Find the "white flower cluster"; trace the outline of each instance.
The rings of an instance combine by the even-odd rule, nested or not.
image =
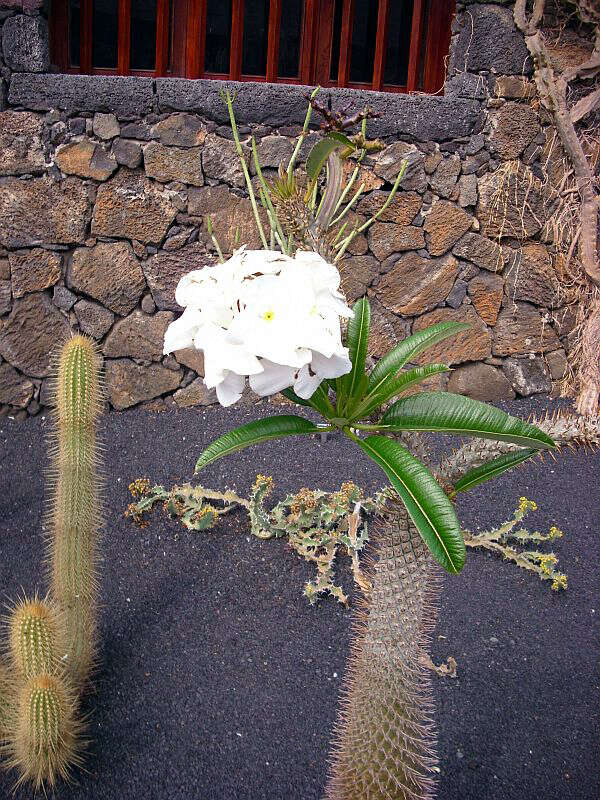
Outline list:
[[[309,399],[323,379],[338,377],[350,371],[351,365],[347,349],[341,343],[340,317],[351,317],[353,313],[347,306],[339,289],[340,277],[337,269],[313,252],[297,251],[294,258],[269,250],[247,250],[241,248],[225,263],[190,272],[180,280],[175,294],[177,303],[185,309],[181,317],[168,326],[164,342],[164,354],[192,346],[204,352],[205,383],[208,388],[215,387],[219,402],[224,406],[233,405],[241,396],[248,375],[251,388],[260,396],[268,396],[291,386],[301,398]]]

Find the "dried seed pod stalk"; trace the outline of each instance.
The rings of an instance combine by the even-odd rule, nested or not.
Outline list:
[[[55,383],[56,418],[54,460],[51,476],[50,549],[51,573],[51,595],[64,616],[68,647],[66,664],[75,685],[80,686],[87,680],[94,661],[96,633],[97,541],[102,516],[98,470],[98,450],[96,438],[96,424],[101,408],[101,394],[99,378],[99,359],[93,342],[86,337],[76,336],[68,341],[60,352]]]
[[[429,632],[435,623],[436,614],[434,601],[439,581],[428,549],[412,524],[401,501],[390,492],[381,516],[371,529],[376,551],[371,577],[372,589],[357,620],[355,634],[335,736],[330,776],[326,791],[327,800],[422,800],[433,797],[435,768],[437,763],[429,671],[424,665]]]

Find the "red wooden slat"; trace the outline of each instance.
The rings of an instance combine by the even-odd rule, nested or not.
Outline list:
[[[189,78],[197,78],[200,76],[204,66],[200,59],[199,45],[200,35],[200,27],[203,3],[202,0],[187,0],[186,6],[185,27],[185,76]]]
[[[241,76],[243,37],[244,11],[244,0],[233,0],[232,7],[232,21],[230,59],[230,74],[229,76],[231,80],[240,80]]]
[[[380,91],[383,86],[385,63],[387,35],[388,16],[389,4],[388,0],[379,0],[378,16],[374,62],[373,82],[372,89]]]
[[[407,84],[407,89],[409,92],[414,91],[418,88],[418,79],[424,11],[424,4],[423,0],[414,0],[411,32]]]
[[[307,43],[307,47],[314,47],[312,74],[308,82],[326,86],[329,81],[332,52],[333,27],[335,4],[334,0],[320,0],[316,10],[313,37],[311,41]]]
[[[275,82],[277,78],[280,38],[281,6],[281,0],[270,0],[269,10],[268,33],[267,66],[266,64],[266,80],[270,82]]]
[[[430,93],[438,92],[443,86],[445,75],[445,58],[448,54],[450,39],[450,27],[455,8],[455,0],[431,0],[425,52],[423,85],[424,90]]]
[[[61,72],[65,72],[70,65],[69,41],[68,0],[55,0],[49,20],[49,32],[51,56],[52,63],[56,65]]]
[[[156,40],[155,71],[155,76],[162,76],[167,75],[168,63],[169,25],[169,0],[157,0]]]
[[[207,12],[207,0],[200,0],[200,4],[198,26],[198,41],[197,45],[198,49],[199,75],[203,76],[205,68],[206,38]]]
[[[82,0],[80,8],[80,71],[87,74],[91,73],[92,65],[93,0]]]
[[[300,61],[299,68],[300,82],[309,85],[315,80],[314,75],[316,49],[314,39],[317,26],[318,0],[305,0],[303,8],[303,27],[300,51]]]
[[[125,75],[129,74],[131,37],[130,29],[131,23],[131,0],[118,0],[118,46],[117,69],[118,74]]]
[[[344,0],[342,19],[338,73],[338,86],[343,87],[347,86],[349,77],[352,39],[352,33],[354,10],[354,0]]]

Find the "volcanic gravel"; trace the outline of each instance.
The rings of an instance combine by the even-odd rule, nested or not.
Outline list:
[[[76,772],[77,785],[59,787],[49,795],[62,800],[316,800],[323,797],[330,737],[350,640],[351,614],[330,598],[311,606],[302,595],[303,584],[313,576],[313,567],[300,559],[282,540],[264,541],[251,537],[245,513],[234,511],[209,533],[190,533],[159,510],[142,530],[122,515],[130,500],[127,485],[141,475],[168,486],[190,479],[200,450],[217,435],[256,416],[283,412],[262,402],[260,406],[157,413],[144,410],[107,414],[101,424],[106,476],[106,527],[101,549],[100,665],[84,707],[90,714],[86,770]],[[565,452],[556,459],[537,460],[461,498],[457,508],[464,527],[479,531],[508,520],[522,495],[535,500],[540,509],[525,520],[526,526],[545,531],[554,523],[566,532],[553,546],[570,581],[567,592],[551,592],[549,583],[493,556],[469,550],[464,572],[444,580],[432,655],[436,663],[452,655],[459,662],[457,679],[433,677],[439,732],[440,800],[584,800],[600,796],[598,753],[598,526],[600,457],[587,452]],[[42,546],[47,419],[40,415],[23,423],[0,418],[0,589],[3,600],[46,589]],[[384,476],[351,443],[337,436],[324,443],[312,437],[275,441],[242,452],[209,466],[201,477],[204,485],[247,493],[257,472],[275,476],[277,497],[305,486],[332,490],[351,479],[370,492],[384,484]],[[507,410],[523,416],[558,404],[537,398],[504,405]],[[10,798],[15,774],[0,773],[0,798]],[[347,590],[353,590],[346,558],[337,569]],[[20,789],[17,800],[33,797],[31,789]]]

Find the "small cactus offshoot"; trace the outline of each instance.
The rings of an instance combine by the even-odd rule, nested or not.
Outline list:
[[[43,673],[28,680],[20,689],[16,703],[16,716],[7,747],[10,767],[15,767],[21,773],[16,785],[30,781],[36,790],[54,785],[59,778],[69,779],[71,768],[81,763],[81,724],[77,719],[76,701],[72,695],[65,680],[60,676]]]
[[[35,598],[31,600],[23,599],[14,606],[9,618],[9,630],[11,659],[15,673],[26,680],[42,673],[54,673],[65,653],[65,639],[60,620],[54,609],[46,602]]]

